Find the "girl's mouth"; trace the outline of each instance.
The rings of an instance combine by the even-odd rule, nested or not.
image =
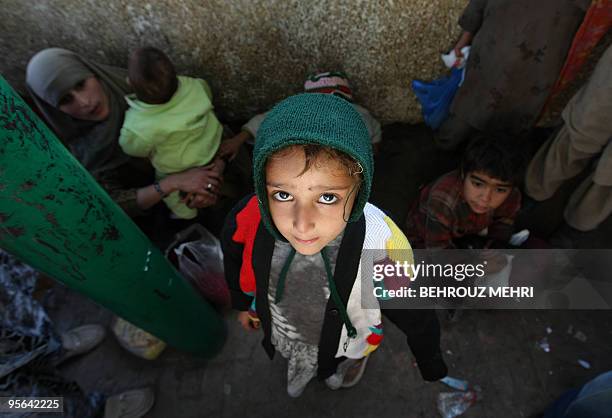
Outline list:
[[[98,116],[98,112],[99,114],[101,110],[101,105],[98,103],[92,110],[90,113],[91,116]]]
[[[311,239],[305,239],[307,240],[300,239],[296,237],[294,237],[296,241],[302,244],[309,245],[307,244],[311,244],[317,241],[320,238],[316,237]]]

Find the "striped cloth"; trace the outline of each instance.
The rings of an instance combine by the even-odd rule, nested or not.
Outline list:
[[[349,81],[345,73],[341,72],[323,72],[308,77],[304,84],[304,92],[309,93],[323,93],[336,95],[350,102],[353,102],[353,96]]]

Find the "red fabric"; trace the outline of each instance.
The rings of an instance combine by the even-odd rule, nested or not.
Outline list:
[[[242,291],[248,294],[254,295],[256,288],[255,275],[252,263],[253,248],[257,230],[261,221],[261,216],[258,205],[257,197],[253,196],[242,210],[236,215],[236,222],[237,226],[231,240],[244,245],[242,263],[240,273],[240,287]]]
[[[352,98],[352,92],[350,88],[343,86],[337,85],[339,86],[323,87],[318,88],[310,90],[309,91],[309,92],[316,93],[333,94],[339,92],[344,94]]]
[[[373,333],[367,337],[367,342],[371,345],[379,345],[383,338],[383,337],[384,336]]]
[[[540,117],[544,114],[550,104],[558,94],[564,90],[571,81],[575,79],[591,52],[598,42],[612,26],[612,2],[609,0],[594,0],[589,8],[581,25],[576,33],[564,65],[557,80],[543,109]]]

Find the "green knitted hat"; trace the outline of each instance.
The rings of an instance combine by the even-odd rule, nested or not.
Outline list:
[[[327,146],[346,153],[360,163],[363,170],[363,180],[350,217],[349,222],[359,219],[370,194],[373,172],[373,155],[368,130],[361,116],[349,102],[333,95],[314,93],[304,93],[287,98],[276,105],[267,115],[257,133],[254,149],[253,162],[255,190],[258,198],[261,215],[265,225],[276,238],[280,237],[270,218],[266,188],[265,169],[267,158],[275,152],[290,145],[313,144]]]

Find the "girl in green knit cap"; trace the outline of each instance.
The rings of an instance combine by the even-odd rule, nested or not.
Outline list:
[[[437,380],[447,375],[440,351],[438,322],[433,311],[383,310],[374,296],[374,281],[360,272],[364,250],[376,252],[374,262],[394,257],[387,249],[399,249],[411,254],[408,241],[388,216],[368,202],[372,180],[373,160],[368,131],[359,113],[347,101],[331,95],[311,93],[293,96],[281,102],[268,113],[257,134],[253,158],[256,195],[246,198],[235,207],[228,217],[222,234],[226,278],[232,293],[232,306],[239,311],[238,320],[246,330],[263,330],[263,346],[271,358],[277,350],[288,362],[287,391],[290,396],[299,397],[310,380],[316,375],[331,389],[354,386],[362,376],[369,354],[377,348],[383,337],[382,313],[405,332],[424,379]]]

